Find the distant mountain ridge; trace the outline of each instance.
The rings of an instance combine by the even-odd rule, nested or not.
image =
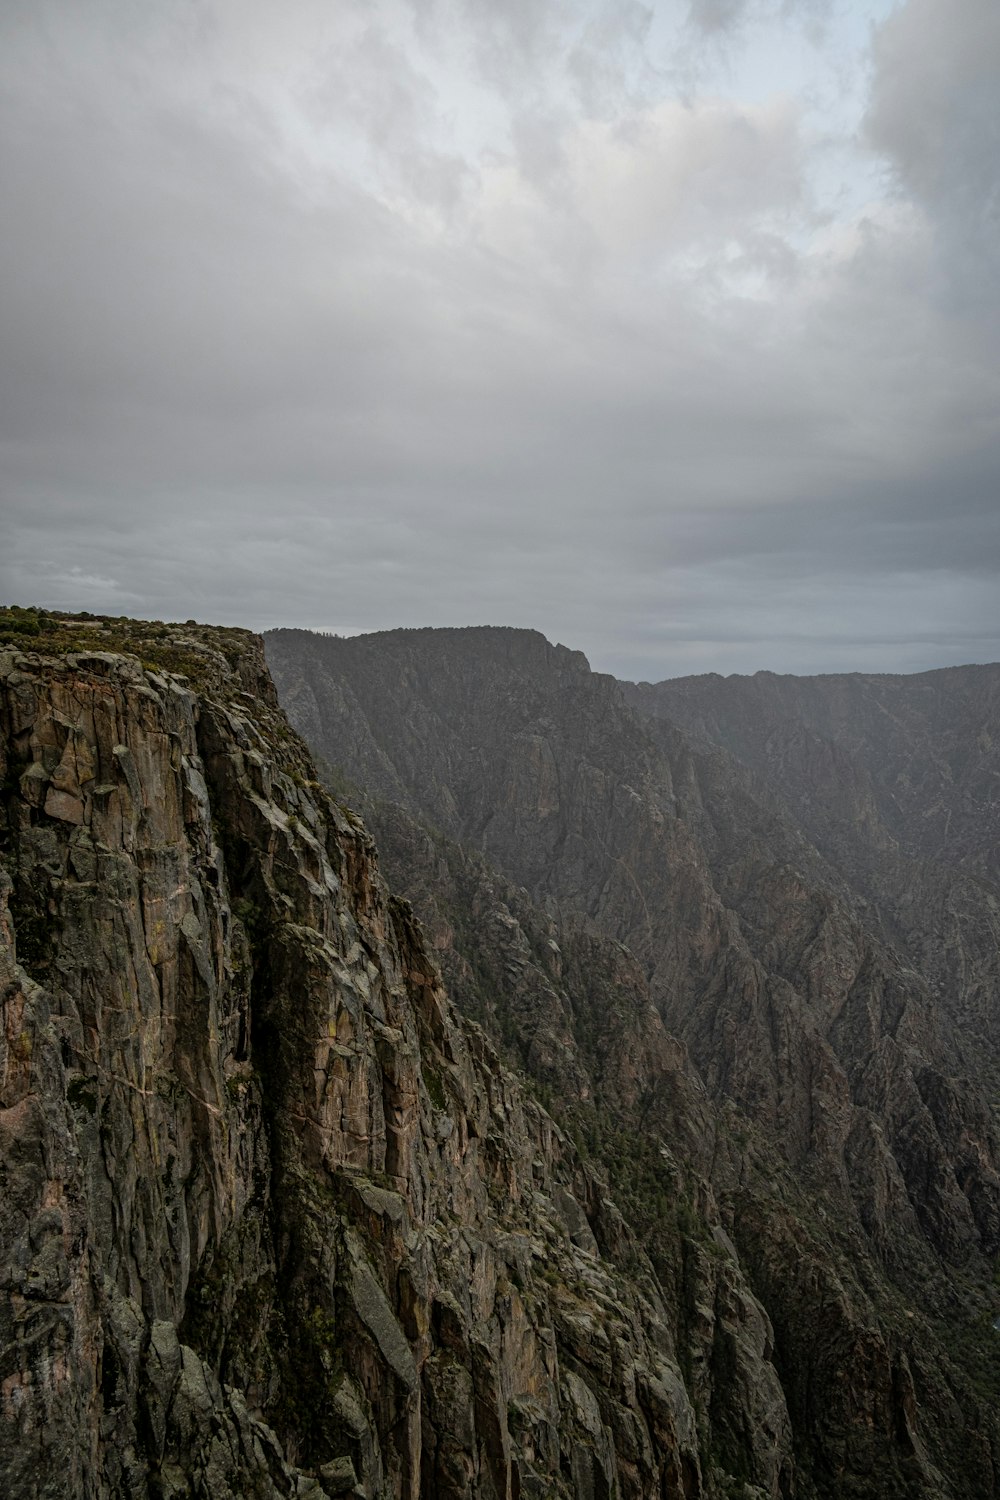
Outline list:
[[[761,672],[751,677],[688,677],[654,684],[623,684],[627,702],[644,712],[668,720],[693,735],[726,748],[745,763],[772,775],[790,758],[794,744],[786,743],[794,728],[837,750],[870,779],[886,829],[910,851],[975,866],[995,877],[1000,871],[1000,851],[996,837],[1000,820],[1000,664],[951,667],[912,675],[846,674],[794,677]]]
[[[688,679],[631,686],[589,671],[585,659],[530,632],[485,629],[398,632],[336,640],[278,631],[266,637],[267,656],[286,711],[317,751],[365,797],[394,877],[438,936],[445,969],[476,968],[477,922],[443,922],[443,903],[460,904],[454,877],[474,855],[508,882],[539,920],[555,923],[556,936],[586,930],[627,947],[665,1029],[687,1050],[713,1111],[736,1109],[737,1131],[773,1144],[776,1179],[757,1155],[700,1153],[699,1168],[713,1184],[725,1229],[775,1326],[776,1359],[804,1472],[820,1494],[994,1494],[995,1430],[972,1387],[995,1378],[991,1275],[1000,1240],[1000,1184],[994,1065],[983,1045],[995,1032],[998,990],[994,841],[982,818],[990,814],[1000,668],[957,669],[901,689],[897,679],[809,679],[799,695],[790,679]],[[943,1411],[954,1398],[986,1446],[955,1447]],[[894,1390],[911,1377],[920,1402],[883,1428]],[[680,1105],[671,1126],[661,1117],[665,1150],[687,1152]],[[819,1306],[840,1308],[818,1349],[811,1334]],[[775,1210],[776,1184],[786,1170],[798,1209]],[[513,1026],[515,1046],[531,1031],[524,1018]]]
[[[721,746],[765,784],[769,795],[800,825],[833,868],[861,895],[892,941],[927,978],[972,1068],[997,1080],[991,1054],[1000,1054],[997,954],[1000,943],[1000,665],[948,668],[909,677],[854,675],[790,678],[761,673],[751,678],[689,678],[658,684],[623,685],[626,699],[635,708],[667,725],[679,726],[697,742]]]

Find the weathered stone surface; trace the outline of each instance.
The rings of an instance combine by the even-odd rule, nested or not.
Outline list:
[[[320,789],[305,751],[278,710],[257,641],[238,632],[150,633],[130,626],[128,650],[21,656],[0,689],[3,795],[0,828],[0,1266],[0,1490],[16,1497],[364,1495],[368,1497],[574,1495],[579,1481],[635,1497],[717,1489],[701,1466],[699,1427],[675,1353],[672,1317],[647,1259],[571,1142],[506,1069],[481,1031],[458,1020],[408,907],[386,891],[367,832]],[[80,804],[79,821],[48,800],[52,789]],[[183,661],[186,682],[170,675],[169,661]]]
[[[994,1495],[996,1360],[990,1330],[1000,1191],[995,1030],[997,669],[970,669],[968,682],[764,679],[761,694],[779,703],[755,722],[756,678],[731,713],[719,679],[693,680],[685,723],[694,739],[646,711],[671,715],[687,684],[629,690],[589,672],[582,658],[521,630],[403,631],[349,640],[275,631],[266,642],[283,701],[341,783],[361,789],[394,880],[412,899],[458,1000],[499,1038],[557,1110],[558,1099],[591,1151],[619,1174],[623,1136],[601,1135],[599,1118],[627,1135],[633,1222],[641,1204],[684,1196],[692,1218],[647,1214],[644,1238],[675,1314],[672,1336],[704,1445],[701,1484],[740,1475],[767,1492],[769,1482],[825,1495]],[[786,1471],[765,1456],[785,1450],[790,1418],[797,1462]],[[586,1319],[566,1318],[563,1339],[583,1341]]]

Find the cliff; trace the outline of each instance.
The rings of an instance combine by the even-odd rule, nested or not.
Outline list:
[[[980,665],[903,676],[846,674],[797,678],[766,673],[724,679],[712,675],[624,687],[629,702],[645,716],[654,733],[683,731],[696,743],[721,747],[751,773],[764,795],[801,826],[827,862],[863,900],[869,918],[927,981],[965,1069],[998,1087],[997,955],[1000,937],[1000,665]]]
[[[719,1222],[710,1187],[673,1182],[679,1295],[654,1268],[609,1193],[605,1177],[502,1063],[483,1031],[454,1011],[411,909],[386,889],[369,834],[319,785],[309,755],[278,707],[258,639],[238,631],[76,619],[50,622],[39,640],[0,635],[0,1173],[0,1319],[0,1490],[15,1497],[427,1497],[791,1495],[799,1492],[787,1406],[773,1363],[773,1331]]]
[[[749,1289],[768,1315],[796,1461],[790,1493],[846,1496],[996,1494],[996,1258],[1000,1237],[1000,1163],[991,1060],[962,1033],[960,1014],[990,1014],[998,967],[982,924],[965,973],[928,923],[919,953],[876,897],[890,839],[857,764],[829,774],[836,755],[822,748],[769,781],[725,739],[672,721],[668,706],[649,714],[634,691],[590,671],[585,659],[528,631],[395,631],[344,640],[282,630],[267,637],[268,658],[288,713],[342,783],[356,789],[385,849],[394,882],[413,899],[458,999],[539,1082],[551,1107],[618,1183],[630,1182],[629,1214],[665,1285],[671,1284],[671,1225],[649,1207],[668,1180],[636,1171],[644,1137],[696,1176],[698,1203],[711,1201]],[[941,757],[914,718],[894,729],[903,763],[932,767]],[[937,867],[921,864],[926,899],[947,902]],[[945,973],[957,981],[946,1003],[940,992]],[[556,972],[545,946],[563,955]]]

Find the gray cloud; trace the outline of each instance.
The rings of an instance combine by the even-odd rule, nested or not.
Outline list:
[[[865,140],[886,165],[888,191],[840,219],[816,197],[813,131],[801,105],[781,94],[748,102],[707,88],[695,99],[652,88],[665,75],[649,10],[639,5],[349,5],[136,7],[6,6],[0,19],[0,181],[8,209],[0,249],[2,594],[14,602],[334,629],[483,621],[534,624],[627,676],[662,676],[689,669],[911,667],[1000,654],[993,621],[998,562],[998,342],[989,333],[989,152],[996,109],[978,83],[994,33],[986,6],[909,0],[877,31]],[[964,255],[961,276],[944,277],[948,245]]]
[[[689,7],[689,17],[692,25],[707,32],[715,32],[727,29],[744,18],[748,5],[748,0],[691,0]]]
[[[938,284],[959,310],[981,314],[984,309],[995,313],[1000,280],[997,247],[1000,229],[1000,9],[989,0],[959,0],[947,7],[932,0],[909,0],[881,28],[875,45],[875,87],[865,126],[869,140],[891,163],[900,195],[924,209],[935,247]]]

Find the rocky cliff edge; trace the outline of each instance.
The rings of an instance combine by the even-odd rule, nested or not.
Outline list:
[[[724,1246],[710,1260],[714,1305],[702,1309],[709,1344],[724,1339],[732,1388],[743,1392],[754,1481],[733,1478],[710,1456],[706,1422],[686,1388],[668,1307],[606,1188],[472,1025],[456,1018],[409,908],[386,890],[365,828],[319,787],[307,753],[278,708],[258,639],[243,632],[78,619],[47,621],[39,639],[0,638],[0,1275],[0,1490],[15,1497],[462,1497],[780,1495],[795,1491],[787,1411],[770,1360],[770,1326]]]

